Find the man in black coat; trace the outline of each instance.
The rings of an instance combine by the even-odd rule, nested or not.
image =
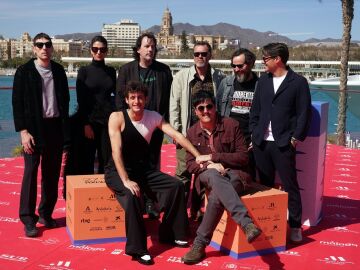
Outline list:
[[[138,37],[135,45],[133,48],[133,55],[135,60],[124,65],[120,68],[117,81],[116,102],[116,106],[119,111],[127,108],[124,95],[125,87],[129,81],[138,81],[144,84],[148,87],[148,94],[147,103],[144,109],[153,110],[161,114],[166,121],[169,121],[169,108],[170,92],[172,81],[172,74],[170,68],[166,65],[155,60],[157,52],[157,42],[155,36],[151,33],[144,33]],[[160,129],[156,129],[153,135],[150,143],[152,151],[152,162],[160,169],[160,161],[161,147],[164,134]],[[159,215],[150,200],[147,200],[146,209],[151,218],[158,218]]]
[[[16,131],[20,132],[24,155],[24,171],[20,199],[20,207],[19,211],[20,219],[25,226],[25,234],[29,237],[35,237],[39,234],[36,225],[37,221],[49,229],[57,226],[56,221],[51,217],[58,197],[58,185],[63,149],[69,138],[68,118],[69,102],[69,89],[66,75],[62,66],[55,62],[50,60],[53,50],[51,39],[46,33],[38,33],[33,40],[33,51],[36,57],[17,69],[14,79],[12,101],[14,122]],[[35,214],[37,194],[37,172],[41,159],[41,199],[38,209],[39,216]]]
[[[289,224],[291,229],[290,236],[291,241],[296,242],[302,242],[301,221],[302,211],[299,187],[297,180],[295,156],[296,156],[296,145],[298,141],[303,141],[306,137],[310,123],[311,111],[311,98],[308,84],[305,78],[297,74],[290,68],[286,64],[289,57],[288,47],[282,43],[271,43],[263,47],[263,61],[267,73],[261,76],[256,87],[250,115],[250,131],[252,134],[252,141],[255,159],[261,183],[268,186],[274,186],[275,170],[278,171],[282,184],[285,190],[289,195]]]

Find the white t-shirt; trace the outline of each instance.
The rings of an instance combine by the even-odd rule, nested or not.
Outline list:
[[[286,72],[283,76],[277,77],[273,77],[273,79],[274,93],[276,94],[281,84],[284,80],[287,74]],[[269,141],[275,141],[274,136],[273,138],[272,130],[271,121],[270,121],[269,125],[264,135],[264,140]]]
[[[144,110],[143,118],[139,121],[131,121],[134,126],[149,144],[151,139],[153,133],[155,129],[161,125],[163,117],[157,112],[156,111]]]

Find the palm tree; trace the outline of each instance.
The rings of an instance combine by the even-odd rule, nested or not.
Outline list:
[[[352,21],[354,16],[354,0],[341,0],[342,6],[343,33],[342,39],[341,54],[340,77],[339,97],[338,108],[338,115],[337,138],[337,145],[345,145],[346,118],[347,100],[347,82],[348,68],[349,52],[351,36]]]

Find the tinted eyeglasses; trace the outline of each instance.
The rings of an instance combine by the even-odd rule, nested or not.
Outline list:
[[[94,53],[98,53],[99,50],[101,53],[106,53],[107,52],[107,48],[105,47],[91,47],[91,51]]]
[[[275,59],[277,57],[275,56],[264,56],[266,57],[262,57],[263,62],[265,63],[272,59]]]
[[[241,69],[247,64],[245,63],[243,64],[231,64],[232,69],[233,68],[237,68],[236,67],[240,69]]]
[[[52,46],[52,42],[50,41],[46,42],[37,42],[34,44],[37,48],[42,49],[44,46],[44,44],[46,48],[51,48]]]
[[[213,109],[214,105],[212,104],[208,104],[205,106],[201,105],[196,108],[198,111],[203,112],[204,112],[205,108],[206,108],[208,112],[209,110]]]
[[[199,57],[201,55],[203,57],[207,57],[208,56],[208,52],[194,52],[193,56],[194,54],[194,57]]]

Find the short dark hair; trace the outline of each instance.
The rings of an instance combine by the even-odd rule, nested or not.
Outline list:
[[[155,51],[154,58],[155,60],[158,51],[157,48],[157,42],[156,38],[154,34],[150,32],[148,32],[141,34],[137,39],[135,44],[136,45],[132,47],[133,51],[133,56],[135,60],[139,61],[140,59],[139,53],[137,52],[140,48],[142,43],[143,38],[146,37],[153,40],[155,47]]]
[[[209,91],[201,89],[202,90],[200,90],[196,92],[192,95],[192,104],[194,108],[199,104],[204,102],[206,100],[211,100],[211,101],[215,106],[215,98],[213,93]]]
[[[208,51],[211,55],[212,51],[212,48],[210,44],[206,41],[196,41],[194,45],[194,50],[196,46],[207,46],[208,50]]]
[[[39,33],[36,35],[35,36],[33,39],[33,43],[35,46],[36,41],[39,39],[44,38],[50,41],[51,43],[51,39],[49,35],[45,33],[41,32],[42,33]]]
[[[249,65],[253,66],[256,60],[256,57],[254,53],[253,53],[249,50],[245,48],[240,48],[236,50],[235,50],[232,55],[231,58],[231,64],[233,64],[233,58],[240,55],[244,54],[245,58],[245,62],[248,66]]]
[[[147,86],[142,83],[138,81],[129,81],[126,85],[124,93],[124,97],[127,99],[130,93],[134,93],[138,92],[143,93],[146,98],[148,94],[148,90]]]
[[[98,36],[94,36],[92,39],[90,45],[91,43],[90,47],[92,47],[95,42],[100,42],[104,44],[106,48],[108,47],[108,43],[105,37],[104,37],[100,35],[96,35]]]
[[[287,45],[284,43],[269,43],[262,48],[262,53],[264,56],[268,56],[275,57],[279,56],[285,66],[289,58],[289,51]]]

